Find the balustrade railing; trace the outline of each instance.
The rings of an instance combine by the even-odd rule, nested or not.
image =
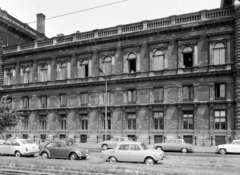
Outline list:
[[[219,18],[231,17],[232,16],[234,12],[232,8],[228,9],[219,9],[207,10],[194,13],[181,15],[177,16],[171,16],[167,18],[164,18],[146,21],[132,24],[118,26],[105,29],[81,33],[77,33],[73,35],[63,36],[41,41],[37,41],[37,44],[26,44],[19,47],[19,46],[4,47],[4,53],[9,53],[38,47],[42,47],[59,44],[63,44],[65,43],[78,41],[92,39],[100,37],[104,37],[127,33],[135,32],[144,30],[148,30],[156,28],[162,28],[160,27],[170,26],[188,23],[214,19]]]

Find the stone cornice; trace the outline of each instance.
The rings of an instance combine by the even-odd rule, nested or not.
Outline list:
[[[234,34],[234,30],[226,30],[228,31],[223,31],[211,33],[206,33],[206,36],[209,37],[217,36],[222,35],[229,35]]]
[[[193,40],[198,40],[200,37],[200,35],[192,35],[192,36],[178,37],[174,39],[178,42],[180,41]]]

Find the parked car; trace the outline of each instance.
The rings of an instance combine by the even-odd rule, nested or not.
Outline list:
[[[148,148],[144,143],[140,142],[135,142],[129,141],[131,142],[122,142],[118,143],[116,147],[114,149],[104,150],[101,153],[101,157],[105,160],[111,162],[118,162],[116,161],[123,162],[143,162],[150,165],[154,164],[159,161],[164,159],[165,158],[164,153],[162,150],[148,149]]]
[[[240,153],[240,140],[233,140],[232,143],[228,144],[226,144],[218,145],[217,150],[217,152],[221,153],[219,154],[234,153]]]
[[[193,145],[185,142],[183,139],[169,139],[164,143],[158,143],[154,144],[154,148],[159,150],[168,151],[180,151],[184,153],[188,152],[192,152],[193,150]]]
[[[34,155],[39,153],[40,149],[39,150],[39,146],[32,142],[26,139],[17,139],[11,138],[7,140],[1,145],[0,146],[0,154],[3,155],[15,155],[16,157],[27,156],[34,156]]]
[[[114,147],[119,143],[124,142],[128,142],[133,141],[131,138],[127,137],[117,137],[115,138],[114,138],[110,140],[105,140],[105,141],[101,143],[101,147],[105,150],[112,148],[116,148]]]
[[[0,139],[0,145],[2,145],[5,141],[5,140]]]
[[[73,145],[69,146],[67,145],[65,140],[59,140],[57,141],[52,141],[46,144],[43,148],[40,153],[41,158],[45,159],[48,158],[64,158],[72,160],[82,159],[86,159],[89,155],[90,154],[88,150],[84,148],[75,146]]]

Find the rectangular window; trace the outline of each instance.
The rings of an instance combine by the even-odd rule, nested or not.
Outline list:
[[[29,97],[23,97],[23,108],[28,108],[29,106]]]
[[[46,140],[46,134],[41,134],[40,137],[41,140],[44,141]]]
[[[189,68],[193,66],[193,53],[191,52],[189,53],[183,53],[183,60],[185,68]]]
[[[193,111],[183,111],[183,129],[192,130],[194,129],[193,121],[194,119]]]
[[[135,73],[136,71],[136,59],[133,59],[129,60],[129,73]]]
[[[28,116],[24,116],[23,119],[23,128],[24,130],[28,130]]]
[[[228,129],[226,127],[226,111],[222,110],[217,110],[217,112],[216,110],[214,114],[215,118],[215,129],[218,130],[224,130]]]
[[[88,104],[88,93],[81,93],[81,106],[87,106]]]
[[[67,98],[66,94],[61,94],[60,97],[60,105],[61,107],[65,107],[67,104]]]
[[[61,130],[66,130],[67,129],[67,125],[66,121],[67,123],[67,119],[66,115],[61,115],[60,118],[60,124]]]
[[[186,101],[193,101],[194,95],[194,90],[193,86],[183,86],[183,100]]]
[[[110,105],[111,103],[111,92],[108,91],[107,94],[107,104]],[[104,90],[103,95],[103,102],[105,105],[105,96],[106,94]]]
[[[88,118],[87,114],[85,114],[81,115],[82,119],[81,120],[82,130],[88,130]]]
[[[154,103],[162,103],[164,98],[164,89],[162,88],[154,88]]]
[[[226,88],[225,84],[215,84],[215,99],[218,100],[224,100],[226,96]]]
[[[111,116],[109,112],[107,115],[107,124],[108,128],[106,129],[111,130]],[[103,120],[103,126],[105,131],[105,113],[102,114],[103,118],[102,116]]]
[[[128,95],[128,104],[136,104],[136,90],[129,90],[126,92],[128,92],[127,97]]]
[[[47,107],[47,96],[41,96],[41,107],[43,108]]]
[[[40,116],[40,120],[41,130],[47,130],[47,120],[46,116]]]
[[[131,130],[136,130],[136,114],[134,113],[129,113],[128,116],[128,129]]]
[[[163,130],[164,128],[164,119],[163,112],[155,112],[153,113],[154,123],[154,129],[156,130],[160,130],[158,129]]]
[[[12,76],[13,76],[11,71],[10,71],[6,73],[6,85],[11,85],[12,83]]]

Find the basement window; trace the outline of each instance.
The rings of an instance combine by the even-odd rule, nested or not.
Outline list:
[[[183,51],[183,63],[186,69],[187,68],[194,66],[193,65],[193,51],[191,47],[185,47]]]

